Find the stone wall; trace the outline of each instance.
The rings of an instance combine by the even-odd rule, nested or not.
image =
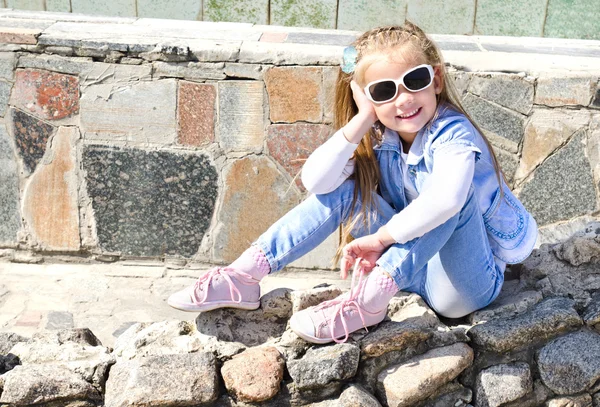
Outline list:
[[[92,407],[195,406],[235,407],[266,406],[357,407],[600,407],[600,278],[597,272],[600,262],[600,223],[595,223],[585,232],[552,246],[544,245],[519,267],[512,270],[499,298],[490,306],[459,320],[441,319],[415,294],[400,293],[390,301],[387,318],[376,326],[352,334],[346,343],[315,346],[300,339],[287,326],[293,313],[341,294],[336,286],[322,286],[302,291],[282,288],[263,294],[260,308],[253,311],[223,309],[200,313],[194,322],[172,321],[134,324],[118,337],[113,350],[105,346],[87,329],[45,331],[28,338],[6,332],[0,333],[0,403],[4,406]]]
[[[331,134],[333,88],[343,47],[357,34],[308,30],[272,31],[269,27],[226,23],[188,23],[143,19],[110,19],[84,16],[1,11],[0,16],[0,213],[0,244],[2,255],[21,261],[37,261],[39,256],[68,254],[104,260],[133,257],[170,258],[214,263],[231,261],[263,231],[307,195],[296,177],[305,158]],[[598,208],[600,172],[600,103],[598,42],[575,42],[515,40],[506,44],[492,37],[438,37],[465,106],[495,145],[508,181],[543,228],[542,241],[554,241],[593,219]],[[327,268],[336,243],[334,235],[313,254],[294,266]],[[500,58],[526,61],[526,54],[535,54],[529,68],[507,69]],[[465,61],[483,59],[498,64],[494,69],[470,69]],[[576,68],[556,66],[562,60],[574,61]]]
[[[100,2],[89,0],[1,0],[0,6],[14,9],[79,13],[110,16],[178,19],[182,20],[223,21],[268,25],[291,26],[349,30],[366,30],[375,26],[387,24],[402,24],[406,19],[421,25],[427,32],[439,34],[496,35],[593,39],[600,39],[600,26],[597,3],[589,0],[456,0],[452,1],[432,0],[206,0],[107,0]]]

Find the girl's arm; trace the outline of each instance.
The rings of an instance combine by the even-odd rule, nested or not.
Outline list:
[[[437,151],[434,155],[434,166],[430,179],[430,185],[402,211],[394,216],[379,233],[386,233],[399,243],[404,243],[413,239],[419,237],[445,222],[461,210],[465,203],[473,180],[475,163],[475,152],[468,149],[454,149],[450,151]]]
[[[321,194],[331,192],[341,185],[354,171],[354,162],[351,158],[361,139],[369,130],[376,120],[376,116],[370,102],[356,83],[352,80],[351,85],[355,101],[360,111],[347,124],[311,154],[303,166],[301,178],[304,186],[309,191],[316,194]]]

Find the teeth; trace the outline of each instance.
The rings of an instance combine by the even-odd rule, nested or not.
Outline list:
[[[400,115],[401,118],[406,118],[412,116],[417,113],[419,109],[417,109],[413,111],[405,114]]]

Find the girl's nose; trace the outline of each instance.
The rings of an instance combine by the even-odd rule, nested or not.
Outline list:
[[[412,101],[412,97],[413,97],[412,93],[407,91],[407,90],[400,87],[396,98],[394,104],[395,102],[396,107],[401,107],[406,104]]]

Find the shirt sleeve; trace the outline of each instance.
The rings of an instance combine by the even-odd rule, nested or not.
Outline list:
[[[347,141],[340,129],[328,140],[314,151],[309,157],[302,168],[301,177],[303,184],[308,191],[315,194],[322,194],[330,192],[334,190],[342,184],[354,171],[354,162],[351,158],[358,145]]]
[[[387,225],[388,233],[399,243],[404,243],[421,236],[442,224],[459,212],[465,203],[473,180],[476,156],[477,152],[472,149],[459,146],[463,148],[442,148],[434,153],[434,166],[427,187],[403,210],[391,218]]]

